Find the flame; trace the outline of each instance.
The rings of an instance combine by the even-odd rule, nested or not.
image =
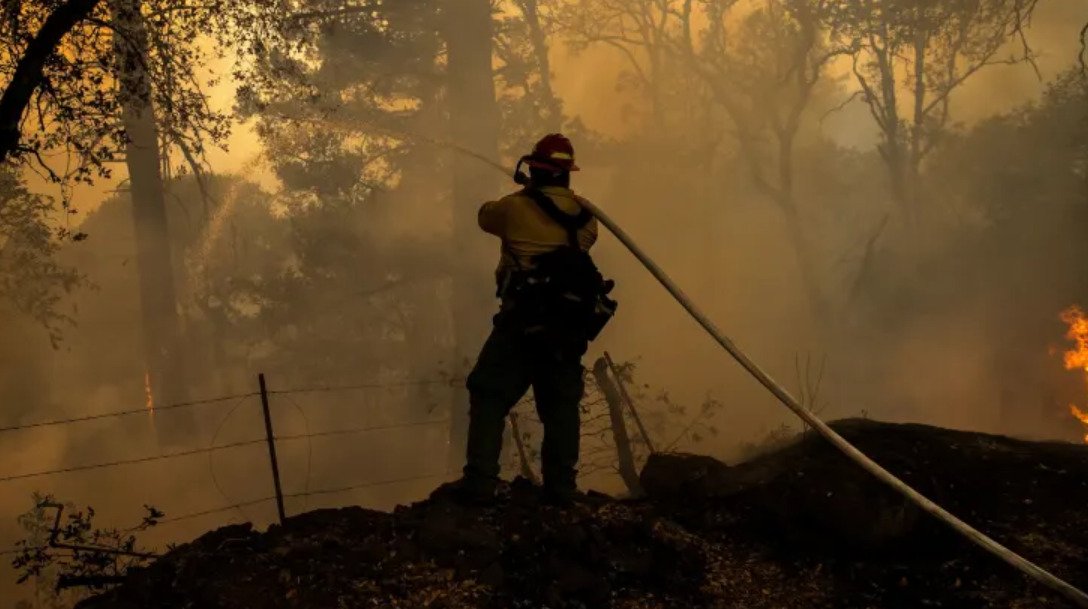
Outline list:
[[[1076,344],[1076,349],[1069,350],[1064,353],[1064,362],[1066,370],[1083,370],[1088,380],[1088,318],[1080,307],[1072,306],[1061,313],[1061,320],[1066,323],[1069,327],[1065,337]],[[1088,426],[1088,414],[1083,411],[1075,405],[1070,405],[1070,411],[1073,416],[1086,426]],[[1088,444],[1088,433],[1083,440]]]
[[[1084,424],[1088,427],[1088,413],[1081,411],[1076,405],[1071,405],[1070,409],[1073,416],[1078,419]],[[1088,442],[1088,434],[1086,434],[1084,439],[1086,444]]]
[[[1064,358],[1066,369],[1081,369],[1088,372],[1088,318],[1078,306],[1072,306],[1061,314],[1061,320],[1070,326],[1066,334],[1067,339],[1076,343],[1076,349],[1065,352]]]
[[[145,371],[144,381],[146,401],[146,408],[153,417],[155,406],[154,397],[151,384],[150,371]]]

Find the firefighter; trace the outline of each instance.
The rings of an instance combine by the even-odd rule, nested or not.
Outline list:
[[[544,492],[549,499],[565,503],[577,497],[576,468],[579,456],[580,424],[580,403],[584,390],[582,358],[588,345],[614,311],[615,303],[606,297],[612,284],[603,280],[587,253],[598,237],[598,224],[570,187],[571,172],[578,171],[571,142],[561,134],[551,134],[538,141],[532,152],[520,161],[514,178],[526,188],[496,201],[484,203],[477,218],[481,229],[501,239],[500,261],[496,274],[500,307],[493,328],[466,383],[470,397],[470,419],[466,462],[461,480],[454,484],[462,498],[483,502],[493,498],[500,470],[499,461],[506,416],[531,387],[538,414],[545,430],[541,452]],[[521,164],[529,165],[529,177],[520,172]]]

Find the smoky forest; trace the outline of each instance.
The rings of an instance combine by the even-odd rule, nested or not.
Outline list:
[[[702,608],[706,609],[1088,607],[1088,210],[1088,0],[0,0],[0,609]],[[576,265],[589,265],[591,283],[572,284]]]

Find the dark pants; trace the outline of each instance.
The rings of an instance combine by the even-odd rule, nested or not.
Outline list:
[[[584,391],[583,368],[580,360],[586,349],[586,340],[575,337],[566,337],[542,329],[528,330],[521,324],[500,314],[467,382],[470,398],[470,420],[465,477],[479,480],[497,480],[500,470],[499,462],[506,416],[532,386],[538,414],[544,426],[544,438],[541,452],[543,480],[546,487],[562,491],[575,489],[580,435],[580,402]]]

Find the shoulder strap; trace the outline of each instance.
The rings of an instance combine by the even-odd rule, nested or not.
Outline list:
[[[527,188],[522,192],[535,202],[539,208],[554,221],[564,228],[567,233],[569,246],[581,249],[578,237],[578,231],[589,223],[593,218],[592,214],[584,208],[580,207],[580,212],[573,216],[562,211],[549,196],[536,189]]]

